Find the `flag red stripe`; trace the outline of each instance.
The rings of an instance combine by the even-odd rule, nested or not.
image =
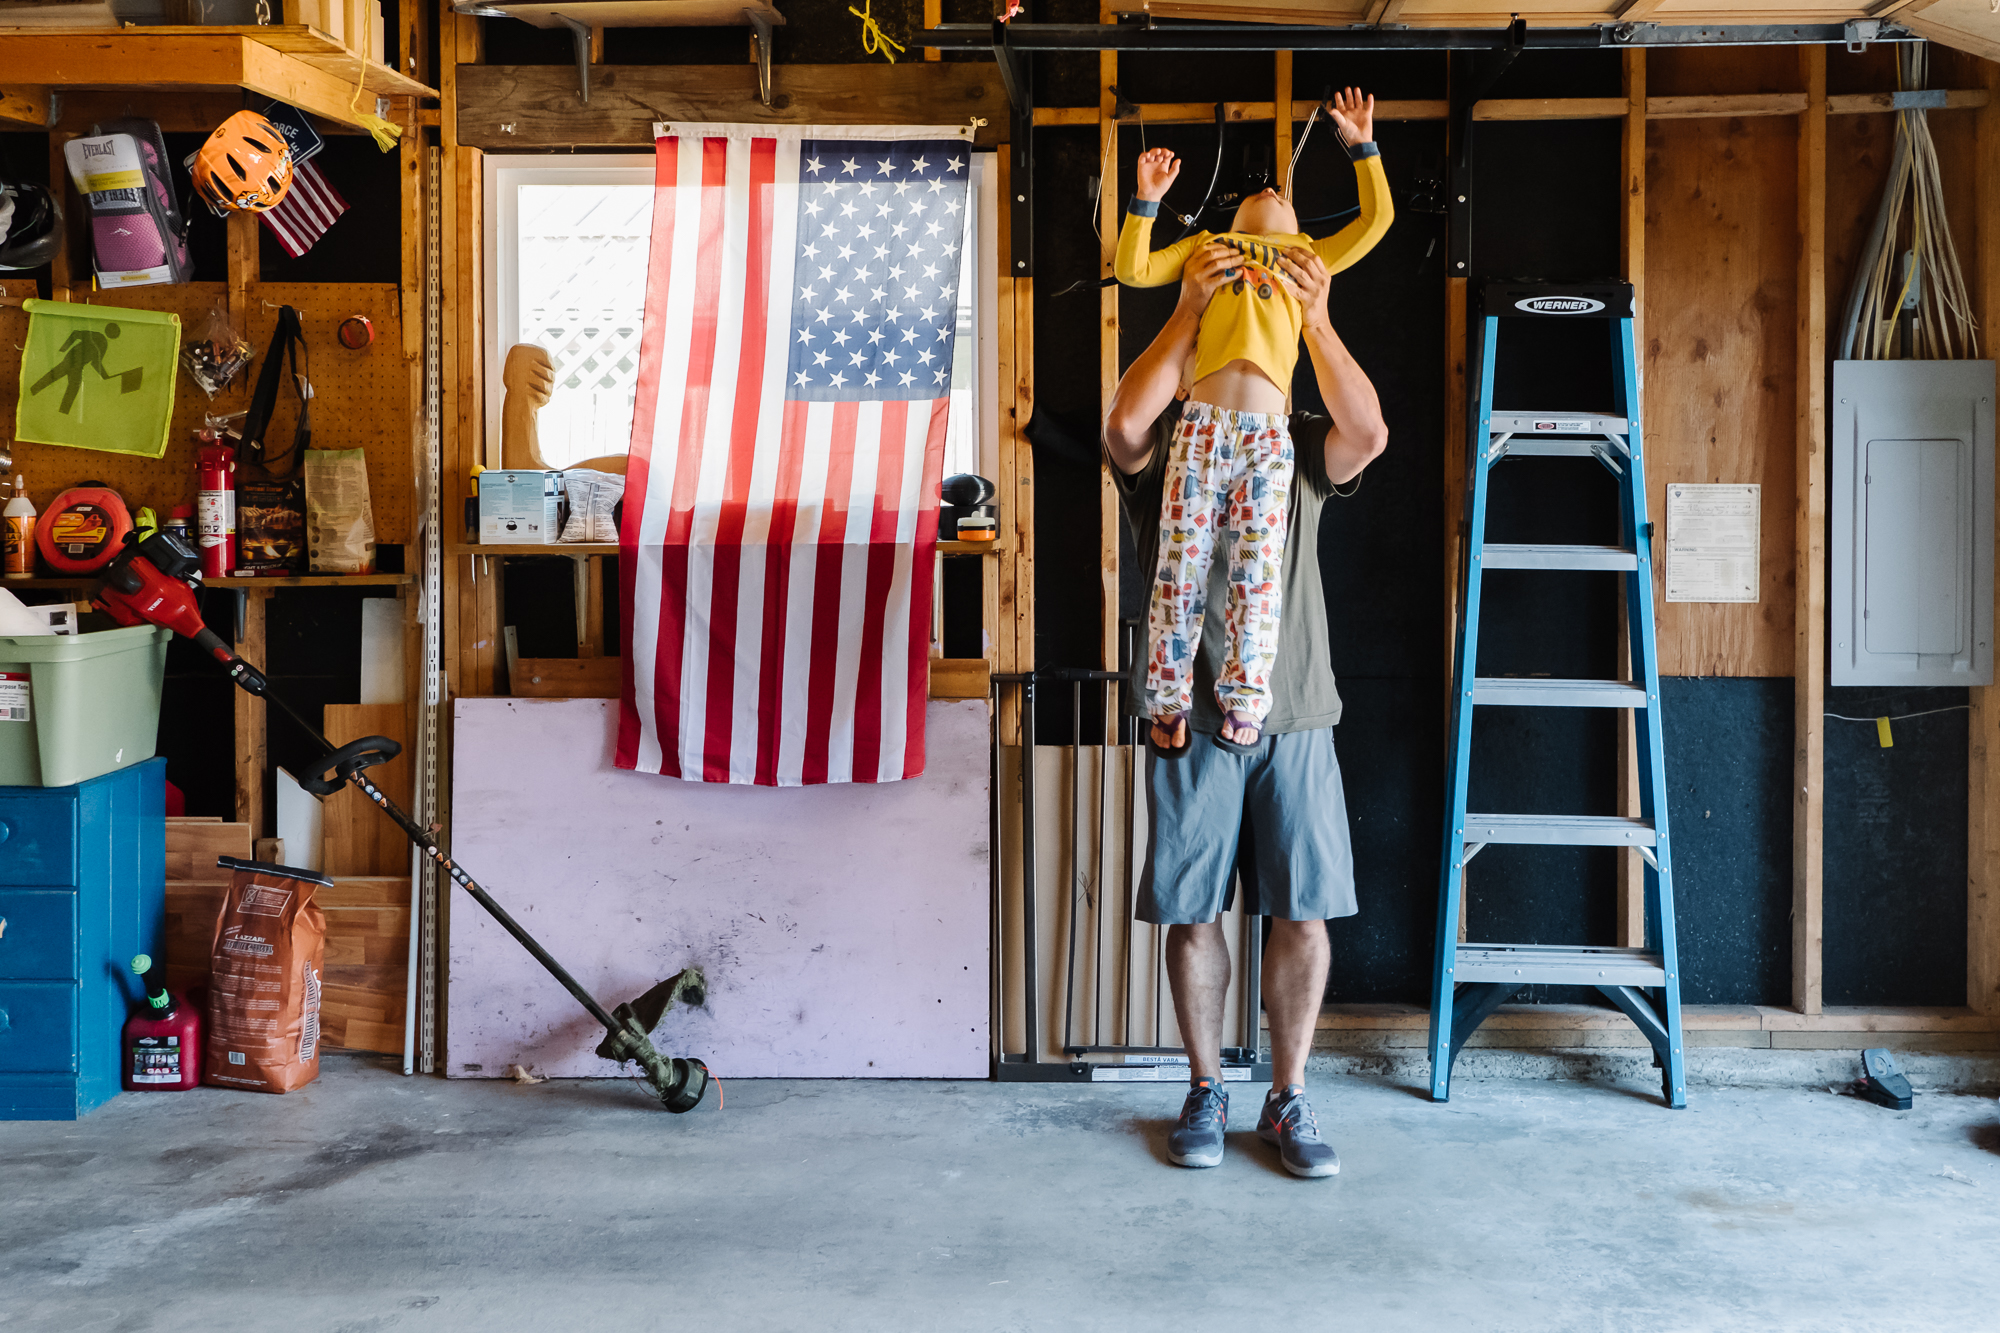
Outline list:
[[[642,325],[642,335],[620,536],[619,589],[621,623],[628,638],[634,623],[638,539],[645,509],[665,331],[664,307],[671,284],[677,198],[678,139],[662,138],[656,143],[655,191],[648,260],[646,317]],[[629,650],[622,655],[621,707],[615,764],[628,770],[637,764],[641,724],[634,693],[633,656]]]
[[[701,207],[688,341],[689,355],[674,486],[664,537],[662,598],[655,678],[656,721],[663,756],[662,773],[682,777],[680,762],[682,679],[688,598],[689,541],[702,461],[716,343],[728,141],[710,138],[702,142]]]
[[[762,785],[777,785],[777,767],[782,741],[785,632],[793,535],[796,523],[809,402],[787,400],[784,407],[775,490],[766,548],[759,685],[759,730],[755,782]]]
[[[939,495],[944,450],[948,429],[950,399],[947,395],[932,402],[925,449],[922,478],[917,494],[918,511],[912,553],[909,652],[909,680],[903,778],[920,776],[925,767],[924,724],[928,700],[929,630],[932,618]]]
[[[729,453],[716,533],[711,596],[703,781],[728,782],[730,778],[742,544],[759,429],[759,414],[765,387],[764,364],[770,308],[772,221],[777,140],[751,139],[748,172],[746,271],[742,301],[742,325]]]
[[[879,457],[868,544],[859,673],[854,718],[853,781],[878,781],[884,727],[881,666],[887,602],[896,559],[896,535],[902,488],[903,458],[910,405],[908,400],[884,401],[879,436],[871,442]]]
[[[828,757],[841,628],[843,570],[846,556],[845,537],[855,451],[859,404],[845,400],[834,405],[815,577],[807,697],[807,722],[801,780],[809,785],[828,781]]]

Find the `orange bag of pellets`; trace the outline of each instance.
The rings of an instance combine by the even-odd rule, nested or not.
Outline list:
[[[333,881],[310,870],[221,856],[218,864],[234,873],[217,922],[212,951],[204,1080],[205,1084],[282,1094],[317,1078],[322,969],[326,928],[324,912],[312,901],[317,890]]]

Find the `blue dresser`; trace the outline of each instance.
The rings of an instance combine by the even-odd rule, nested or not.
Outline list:
[[[164,759],[156,758],[70,787],[0,787],[0,994],[0,1120],[76,1119],[116,1095],[121,1088],[120,1033],[139,991],[128,962],[138,952],[161,957],[164,941]]]

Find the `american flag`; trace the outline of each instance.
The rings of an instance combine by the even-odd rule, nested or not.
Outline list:
[[[890,127],[788,131],[766,125],[656,125],[656,187],[640,365],[621,539],[621,605],[628,638],[617,766],[702,781],[784,786],[897,780],[922,773],[938,485],[946,436],[971,155],[967,129]]]

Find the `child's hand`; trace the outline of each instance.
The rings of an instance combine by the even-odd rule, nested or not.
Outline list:
[[[1349,146],[1373,141],[1374,99],[1372,95],[1364,96],[1358,88],[1350,87],[1337,93],[1324,109]]]
[[[1156,201],[1162,199],[1180,173],[1180,162],[1169,149],[1148,149],[1137,159],[1137,197],[1143,200]]]

